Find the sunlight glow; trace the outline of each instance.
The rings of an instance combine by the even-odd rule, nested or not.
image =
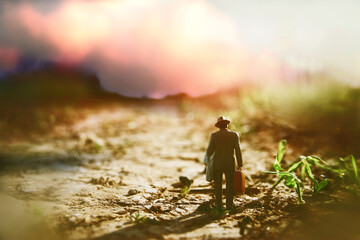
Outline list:
[[[98,72],[104,88],[127,95],[138,96],[146,95],[151,96],[161,96],[181,92],[185,92],[191,95],[200,95],[247,82],[254,82],[278,79],[281,71],[279,61],[273,55],[265,59],[249,52],[242,43],[237,29],[232,19],[216,10],[206,0],[196,0],[192,1],[184,0],[166,4],[160,4],[160,0],[147,1],[141,0],[106,1],[82,1],[71,0],[61,2],[57,8],[46,13],[37,11],[29,2],[23,2],[16,5],[7,5],[5,19],[10,26],[25,28],[30,39],[36,39],[44,42],[54,49],[55,55],[51,53],[48,58],[88,64],[91,68]],[[265,68],[265,72],[260,73],[259,69]],[[133,68],[138,71],[128,70]]]

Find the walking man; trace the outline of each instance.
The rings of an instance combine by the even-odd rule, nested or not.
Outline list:
[[[206,157],[209,158],[214,154],[213,159],[213,176],[215,185],[214,189],[216,200],[216,207],[222,209],[222,183],[223,173],[225,174],[226,184],[226,209],[230,210],[234,210],[233,201],[234,191],[234,187],[233,183],[234,179],[235,163],[234,152],[235,152],[237,163],[237,167],[239,170],[242,166],[242,155],[240,147],[240,142],[238,133],[229,130],[228,126],[231,121],[223,116],[219,116],[215,125],[219,130],[212,133],[210,137],[210,141],[206,153]]]

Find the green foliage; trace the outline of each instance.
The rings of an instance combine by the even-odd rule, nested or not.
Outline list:
[[[96,153],[99,153],[102,149],[103,147],[104,146],[96,142],[94,144],[94,149]]]
[[[352,154],[348,156],[344,158],[340,158],[338,169],[337,173],[338,173],[341,180],[346,189],[350,191],[356,195],[356,196],[360,197],[360,184],[358,172],[358,169],[356,161]]]
[[[29,135],[32,133],[41,133],[43,134],[51,132],[57,125],[64,124],[64,125],[73,123],[77,120],[81,119],[84,115],[84,111],[76,111],[75,107],[65,106],[34,106],[30,107],[26,106],[17,106],[11,107],[9,106],[7,110],[0,111],[0,124],[2,132],[1,136],[11,136],[14,134],[20,134],[24,136]]]
[[[187,197],[185,196],[189,193],[190,189],[190,183],[189,185],[185,185],[185,186],[181,188],[181,196],[183,197]]]
[[[311,156],[308,161],[317,166],[324,169],[334,173],[338,175],[342,182],[344,187],[359,197],[360,197],[360,183],[358,171],[358,167],[355,159],[353,155],[349,155],[347,156],[339,159],[338,166],[332,167],[327,166],[325,162],[318,158],[314,156]],[[328,184],[325,182],[321,182],[319,183],[318,184],[318,188],[322,188],[324,184]],[[325,180],[323,181],[327,181],[329,180]]]
[[[274,174],[278,174],[279,178],[275,184],[273,185],[272,189],[274,189],[278,184],[284,180],[285,180],[284,184],[289,188],[295,188],[296,192],[298,195],[298,199],[299,203],[304,203],[304,201],[302,197],[302,189],[301,191],[302,184],[301,180],[293,173],[287,171],[283,172],[277,171],[267,171],[264,173]]]
[[[272,188],[273,190],[280,182],[284,181],[285,186],[289,188],[295,188],[298,195],[298,199],[299,203],[304,203],[302,196],[302,192],[301,188],[303,184],[302,185],[302,180],[305,180],[306,174],[310,178],[313,183],[313,194],[317,194],[321,190],[329,184],[329,180],[325,179],[319,183],[313,174],[311,168],[313,166],[320,166],[327,169],[326,163],[318,157],[314,156],[300,156],[295,163],[290,166],[287,171],[284,171],[280,164],[284,156],[286,147],[286,140],[280,140],[278,147],[278,152],[275,159],[273,166],[276,171],[267,171],[264,173],[274,174],[278,174],[279,178],[275,183]],[[301,180],[298,178],[294,172],[301,167]]]
[[[344,158],[340,158],[340,173],[345,172],[348,177],[349,178],[351,183],[359,186],[359,182],[358,171],[357,165],[355,159],[352,155],[350,155]],[[340,176],[343,180],[344,177],[343,173],[342,175],[341,173]],[[348,161],[349,163],[350,161],[350,167],[349,165]]]
[[[271,115],[271,120],[276,124],[301,127],[305,130],[321,129],[331,127],[319,120],[329,119],[332,121],[325,121],[336,124],[342,127],[346,127],[348,123],[357,128],[359,127],[354,120],[360,98],[360,94],[359,89],[353,88],[333,79],[322,76],[313,76],[309,81],[301,81],[291,84],[279,84],[274,87],[265,87],[258,89],[253,93],[249,92],[244,100],[251,103],[249,107],[251,106],[259,111]]]
[[[316,143],[318,147],[323,148],[334,154],[342,154],[344,149],[348,151],[359,153],[356,143],[360,140],[360,126],[357,115],[360,109],[360,88],[348,85],[324,75],[309,75],[306,80],[294,82],[286,84],[282,82],[278,84],[269,86],[263,86],[251,89],[247,89],[240,93],[238,103],[236,106],[238,113],[233,113],[237,118],[233,118],[231,125],[250,125],[249,128],[256,132],[264,129],[268,129],[274,131],[280,130],[287,133],[285,134],[292,138],[296,138],[297,144],[306,146]]]
[[[285,186],[295,189],[298,195],[299,202],[302,203],[302,193],[301,189],[302,183],[306,178],[306,176],[313,182],[313,195],[317,194],[329,184],[329,180],[325,179],[319,182],[312,172],[312,168],[317,167],[329,171],[338,175],[342,182],[344,187],[360,198],[360,183],[358,166],[353,155],[350,155],[339,159],[339,163],[338,166],[330,166],[320,158],[316,156],[300,156],[285,172],[280,164],[283,158],[286,146],[286,140],[280,140],[278,148],[278,153],[273,165],[275,171],[267,171],[264,173],[277,174],[279,178],[272,187],[273,190],[280,182],[284,181]],[[296,169],[300,169],[300,179],[295,175]]]
[[[224,210],[220,208],[214,207],[213,207],[211,212],[213,220],[214,219],[220,219],[224,217],[229,215],[231,211],[232,210]]]
[[[131,218],[135,221],[133,222],[140,223],[144,223],[155,224],[159,224],[159,221],[154,218],[146,217],[142,215],[138,212],[131,214]]]
[[[276,171],[281,171],[283,170],[280,164],[284,156],[287,143],[284,139],[280,141],[278,147],[278,152],[276,156],[276,158],[274,162],[273,166]]]

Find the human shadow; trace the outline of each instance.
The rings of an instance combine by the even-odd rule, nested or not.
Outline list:
[[[198,209],[191,213],[174,219],[161,221],[156,224],[144,223],[138,223],[98,237],[92,239],[95,240],[99,240],[122,239],[145,239],[150,238],[163,239],[165,235],[174,234],[181,234],[195,230],[211,223],[219,219],[242,211],[244,209],[240,208],[228,213],[224,212],[220,215],[218,212],[210,211],[205,212]]]

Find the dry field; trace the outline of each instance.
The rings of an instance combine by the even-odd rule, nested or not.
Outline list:
[[[89,112],[80,120],[72,124],[58,125],[52,133],[33,136],[31,140],[2,141],[0,189],[0,240],[25,239],[170,239],[284,239],[288,238],[329,239],[359,239],[358,218],[359,205],[348,200],[347,193],[329,189],[313,198],[309,187],[304,189],[305,204],[298,204],[296,192],[280,185],[273,191],[269,191],[276,177],[261,172],[271,169],[277,149],[277,138],[266,131],[245,135],[241,139],[244,162],[244,171],[247,177],[247,189],[245,194],[235,197],[236,212],[217,212],[211,208],[213,201],[212,186],[205,180],[203,158],[211,132],[216,130],[214,126],[215,113],[191,112],[184,113],[183,108],[173,102],[160,102],[146,105],[134,104],[130,106],[116,104]],[[193,181],[189,192],[184,191],[179,176],[185,176]],[[290,142],[286,157],[293,160],[298,152],[292,147]]]

